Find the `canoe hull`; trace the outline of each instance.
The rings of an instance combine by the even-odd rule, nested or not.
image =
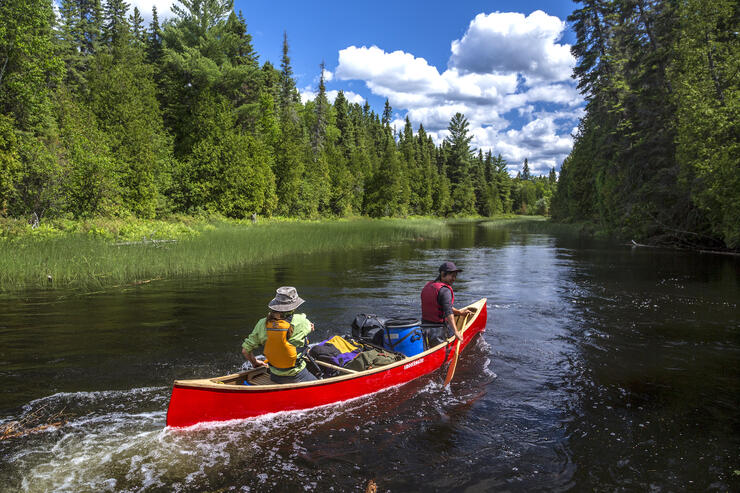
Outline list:
[[[273,385],[221,385],[215,380],[187,380],[175,382],[167,414],[167,427],[187,427],[197,423],[249,418],[276,412],[307,409],[340,402],[374,393],[387,388],[406,383],[436,370],[453,357],[455,341],[453,337],[451,341],[408,359],[384,367],[322,380],[295,384]],[[471,305],[479,309],[464,331],[461,350],[478,334],[485,330],[487,316],[485,299]]]

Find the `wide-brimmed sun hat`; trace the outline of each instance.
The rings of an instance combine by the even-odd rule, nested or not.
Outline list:
[[[271,310],[279,312],[286,312],[293,311],[306,301],[299,297],[296,288],[289,286],[278,287],[276,291],[276,295],[268,304],[268,306]]]

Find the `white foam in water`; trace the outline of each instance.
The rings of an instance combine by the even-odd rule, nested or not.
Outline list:
[[[0,486],[0,492],[21,490],[25,492],[52,491],[68,492],[91,491],[199,490],[207,487],[214,476],[255,456],[265,461],[269,472],[260,483],[270,488],[269,476],[281,470],[303,481],[305,489],[314,489],[321,472],[308,472],[291,462],[306,454],[306,449],[294,441],[289,448],[289,461],[285,461],[285,430],[299,428],[307,437],[314,430],[330,427],[339,419],[338,430],[356,428],[357,424],[345,421],[347,417],[368,415],[362,426],[373,422],[377,393],[314,409],[276,413],[249,419],[199,424],[185,429],[169,429],[165,427],[167,387],[147,387],[123,391],[117,390],[86,392],[60,393],[32,401],[23,408],[26,414],[45,406],[56,409],[81,410],[84,414],[74,416],[61,428],[0,444],[3,459],[10,467],[11,477]],[[440,378],[432,378],[414,393],[444,416],[446,407],[460,403],[460,398],[445,392]],[[392,400],[403,392],[397,385],[382,392],[391,394],[379,399]],[[152,405],[158,409],[153,411],[140,410]]]

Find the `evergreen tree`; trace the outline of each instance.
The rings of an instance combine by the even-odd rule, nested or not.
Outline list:
[[[61,90],[57,98],[57,118],[64,150],[63,157],[66,163],[61,184],[64,195],[64,209],[77,217],[88,217],[100,214],[112,214],[120,211],[122,204],[120,199],[121,195],[116,175],[117,167],[108,144],[108,135],[99,129],[97,116],[84,105],[76,101],[66,90]]]
[[[297,92],[289,55],[289,48],[287,32],[284,32],[282,51],[280,79],[281,83],[280,94],[280,103],[281,115],[295,119],[294,105],[299,102],[299,97]]]
[[[386,99],[384,104],[384,108],[382,116],[382,125],[385,127],[389,126],[392,118],[392,108],[389,103],[389,99]]]
[[[402,184],[400,176],[400,166],[398,154],[395,143],[391,136],[387,136],[386,143],[379,169],[372,178],[368,188],[367,199],[365,206],[366,213],[373,217],[393,216],[403,214],[402,191]]]
[[[82,28],[83,19],[81,17],[78,2],[77,0],[62,0],[59,10],[60,18],[60,22],[57,33],[57,46],[65,67],[65,74],[64,83],[69,86],[79,88],[84,86],[84,74],[86,67],[85,55],[83,53],[83,47],[85,46],[84,35]]]
[[[130,30],[130,26],[126,15],[130,5],[123,0],[106,0],[103,12],[104,21],[102,31],[102,35],[104,43],[109,46],[119,46],[127,41],[131,37]]]
[[[529,159],[525,158],[522,171],[521,174],[521,179],[524,180],[529,180],[532,178],[531,175],[528,163],[528,160]]]
[[[151,66],[145,63],[143,46],[120,44],[111,51],[100,51],[95,55],[88,77],[90,109],[98,118],[102,130],[108,135],[110,148],[116,162],[123,207],[141,217],[154,217],[159,195],[158,183],[163,164],[168,156],[169,140],[164,130]],[[118,34],[119,43],[128,35]]]
[[[146,47],[147,59],[148,63],[156,67],[160,64],[163,56],[162,37],[162,33],[158,18],[158,14],[156,6],[153,6],[152,11],[152,18],[147,35]]]
[[[450,135],[445,140],[449,145],[447,165],[447,172],[452,186],[451,193],[452,209],[454,213],[463,214],[471,214],[475,212],[475,196],[470,169],[471,156],[474,151],[470,147],[472,136],[467,135],[469,124],[464,116],[458,112],[451,119],[448,129]]]
[[[139,7],[134,7],[133,15],[129,16],[129,21],[131,28],[131,32],[134,43],[143,46],[146,42],[146,32],[144,26],[144,21],[138,8]]]
[[[315,118],[312,130],[312,145],[315,153],[321,153],[326,135],[326,130],[328,115],[327,116],[329,104],[326,96],[325,77],[325,63],[322,61],[320,65],[320,71],[319,90],[315,102]]]
[[[433,199],[434,187],[438,174],[432,157],[435,153],[435,147],[431,137],[428,137],[421,123],[417,132],[416,143],[417,169],[419,174],[416,179],[417,207],[416,213],[425,215],[434,213],[434,204]]]
[[[257,117],[260,78],[258,65],[251,55],[250,38],[246,35],[244,22],[236,16],[230,16],[232,4],[230,0],[212,0],[205,2],[197,0],[183,0],[172,6],[177,17],[166,24],[163,34],[164,49],[161,76],[161,89],[165,122],[174,136],[176,156],[180,157],[188,155],[194,142],[191,130],[196,124],[193,109],[204,92],[222,94],[231,104],[238,117],[237,121],[242,128],[252,130]]]

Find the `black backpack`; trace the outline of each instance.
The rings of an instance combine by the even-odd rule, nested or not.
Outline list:
[[[387,319],[384,317],[380,317],[374,314],[358,314],[352,322],[352,338],[368,341],[373,341],[377,339],[382,342],[382,335]]]

